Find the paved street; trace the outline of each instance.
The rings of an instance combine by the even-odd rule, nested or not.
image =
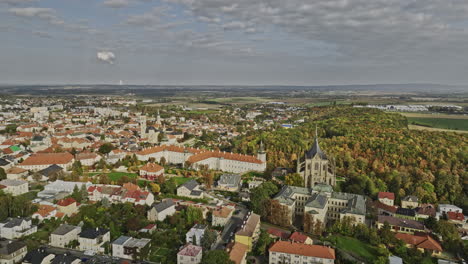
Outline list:
[[[221,239],[218,243],[215,248],[218,249],[223,249],[230,240],[234,238],[234,235],[237,230],[242,224],[243,220],[246,215],[248,211],[245,207],[238,205],[236,207],[237,214],[233,215],[226,226],[225,226],[223,231],[221,235]]]

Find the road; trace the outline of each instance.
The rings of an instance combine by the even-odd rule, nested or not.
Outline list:
[[[226,245],[226,244],[230,242],[230,240],[234,238],[235,233],[242,224],[245,217],[248,211],[244,206],[238,205],[237,204],[236,209],[237,214],[234,214],[225,226],[221,235],[221,239],[219,240],[217,245],[214,247],[217,249],[224,249]]]

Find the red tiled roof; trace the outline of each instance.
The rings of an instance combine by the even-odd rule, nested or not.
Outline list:
[[[62,206],[68,206],[74,203],[76,203],[76,200],[71,197],[69,197],[58,201],[57,204],[57,205]]]
[[[464,217],[463,213],[455,212],[447,212],[447,216],[448,220],[464,221],[465,217]]]
[[[157,164],[153,163],[147,163],[147,164],[140,168],[140,170],[146,171],[149,172],[158,172],[164,169],[163,167]]]
[[[395,234],[396,238],[401,240],[408,244],[415,246],[419,248],[427,249],[435,251],[442,252],[442,248],[440,244],[435,240],[427,234],[423,235],[414,235],[403,233],[399,233]]]
[[[379,192],[378,194],[378,198],[381,199],[385,198],[393,200],[395,199],[395,197],[394,193],[390,192]]]
[[[234,261],[235,264],[241,264],[244,259],[245,256],[248,249],[248,246],[241,243],[235,242],[230,252],[229,253],[230,260]]]
[[[289,233],[282,231],[278,229],[273,228],[269,228],[267,231],[269,234],[283,239],[287,239],[290,235]]]
[[[389,212],[396,213],[396,212],[398,208],[394,206],[387,205],[379,201],[376,201],[375,200],[374,205],[376,208],[384,210]]]
[[[306,241],[309,237],[299,232],[294,232],[294,234],[293,232],[289,238],[291,240],[295,242],[301,243],[305,243]]]
[[[324,246],[316,245],[310,245],[285,241],[277,241],[270,247],[269,252],[281,252],[283,253],[299,255],[312,257],[328,259],[335,259],[335,249]]]
[[[66,164],[72,161],[73,159],[73,155],[67,152],[63,153],[38,153],[33,155],[29,157],[20,164],[21,165],[50,165],[55,164],[59,165],[62,164]]]
[[[194,163],[210,158],[222,158],[230,160],[235,160],[243,162],[256,163],[260,164],[263,162],[254,156],[244,155],[240,154],[228,153],[216,151],[206,151],[194,155],[190,157],[189,157],[188,161],[192,162],[190,163]]]

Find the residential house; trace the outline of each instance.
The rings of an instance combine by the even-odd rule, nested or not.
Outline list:
[[[224,174],[220,176],[220,178],[217,183],[217,187],[216,187],[218,190],[234,192],[238,192],[241,186],[241,175],[239,174]]]
[[[300,232],[296,232],[298,231],[294,232],[289,236],[289,240],[295,242],[295,243],[299,243],[311,245],[313,244],[313,240],[308,236]]]
[[[277,241],[270,247],[269,252],[269,264],[284,264],[307,263],[316,264],[320,263],[327,264],[334,264],[336,257],[334,249],[326,246],[314,245],[310,245],[285,241]]]
[[[396,217],[410,219],[416,220],[416,212],[414,209],[408,208],[398,207],[394,215]]]
[[[257,240],[259,236],[260,232],[260,216],[254,213],[249,212],[246,217],[240,229],[240,230],[235,233],[235,242],[237,242],[243,244],[247,246],[249,252],[253,249],[253,245]]]
[[[157,227],[156,224],[149,224],[138,231],[141,233],[143,233],[152,234],[155,230],[156,232]]]
[[[401,201],[402,208],[408,208],[413,209],[418,207],[419,205],[419,201],[418,197],[412,195],[408,195],[408,196],[403,197]]]
[[[30,156],[17,166],[24,169],[28,170],[37,171],[44,169],[50,166],[55,164],[61,167],[66,169],[70,168],[74,161],[75,160],[72,154],[67,152],[63,153],[36,153]]]
[[[202,257],[202,247],[191,244],[186,244],[177,254],[177,264],[197,264],[201,263]]]
[[[435,206],[431,204],[420,204],[418,208],[416,208],[416,218],[419,219],[425,219],[431,217],[436,217],[436,213],[437,214]]]
[[[76,182],[57,180],[44,186],[44,190],[38,193],[38,197],[41,198],[49,198],[54,197],[58,194],[61,193],[68,194],[72,194],[75,187],[76,186],[80,191],[83,185],[87,188],[92,185],[90,182]]]
[[[241,243],[236,242],[232,247],[229,252],[229,256],[230,260],[234,262],[236,264],[245,264],[247,263],[246,259],[248,250],[248,247],[245,245]]]
[[[22,241],[14,240],[0,239],[0,264],[14,264],[18,263],[24,258],[27,253],[27,247],[26,243]]]
[[[167,216],[171,216],[176,213],[175,204],[172,199],[164,199],[164,200],[158,203],[152,205],[151,209],[147,212],[148,220],[153,221],[164,221],[164,220]]]
[[[157,179],[159,177],[164,175],[164,167],[161,166],[155,163],[147,163],[147,164],[140,168],[139,173],[140,177],[153,181]]]
[[[107,229],[99,228],[90,228],[84,230],[80,233],[78,237],[79,245],[79,250],[84,251],[100,252],[104,252],[104,250],[103,246],[106,242],[110,242],[110,233]]]
[[[186,243],[190,243],[195,245],[199,245],[201,244],[201,240],[203,237],[207,228],[205,225],[197,224],[196,223],[186,234]]]
[[[95,153],[89,152],[84,152],[76,155],[76,160],[82,162],[80,163],[84,166],[91,166],[100,161],[102,158],[101,156]]]
[[[415,220],[399,218],[390,216],[379,215],[376,224],[379,229],[383,227],[386,221],[390,226],[391,230],[395,232],[414,234],[416,232],[425,232],[425,228],[423,224],[420,222]]]
[[[390,192],[379,192],[378,195],[378,200],[382,203],[390,206],[394,206],[394,203],[395,197],[394,193]]]
[[[446,215],[448,221],[453,223],[454,224],[463,228],[465,228],[467,218],[461,213],[457,212],[448,212]]]
[[[200,186],[197,181],[192,179],[193,180],[188,181],[181,185],[177,188],[177,195],[180,196],[192,198],[203,198],[203,192],[200,188]]]
[[[112,256],[115,257],[127,259],[135,260],[136,258],[143,248],[147,246],[151,241],[151,240],[147,238],[143,238],[139,239],[126,236],[121,236],[112,242]]]
[[[12,195],[13,196],[17,196],[28,192],[29,190],[29,186],[27,181],[21,180],[16,180],[7,179],[0,181],[0,189],[4,191],[4,192]]]
[[[63,224],[60,226],[51,233],[50,238],[50,245],[56,247],[64,248],[68,246],[72,241],[78,241],[78,236],[81,232],[81,228],[82,227],[65,224]]]
[[[60,176],[63,176],[64,174],[64,169],[61,167],[55,164],[54,164],[50,166],[37,172],[36,173],[41,176],[40,182],[41,181],[51,180],[54,176],[56,179]],[[29,181],[33,181],[34,176],[29,176],[28,179]]]
[[[7,177],[7,179],[16,180],[18,180],[24,178],[28,175],[28,171],[24,169],[17,167],[12,167],[6,171]]]
[[[233,214],[234,209],[229,207],[224,206],[216,210],[212,211],[212,226],[225,226],[231,218]]]
[[[46,219],[58,218],[62,218],[65,214],[58,212],[56,206],[52,204],[39,204],[38,207],[37,211],[32,214],[32,219],[38,219],[40,223],[41,222]]]
[[[423,252],[428,252],[434,256],[436,255],[440,255],[441,254],[443,250],[440,244],[440,243],[435,240],[430,236],[426,234],[415,234],[415,235],[403,233],[398,233],[394,235],[397,239],[401,240],[406,243],[408,247],[413,247]]]
[[[128,202],[137,205],[151,205],[154,201],[154,195],[150,192],[141,190],[139,186],[131,183],[127,183],[122,186],[116,185],[108,185],[98,184],[88,187],[88,199],[92,201],[100,201],[105,198],[112,203],[121,203]]]
[[[32,226],[32,222],[30,218],[9,218],[4,221],[0,223],[0,237],[6,238],[9,239],[14,239],[29,235],[34,233],[37,232],[37,226],[33,225]]]
[[[57,210],[67,216],[71,216],[77,213],[78,211],[78,204],[76,200],[74,198],[68,197],[69,198],[62,199],[57,202]]]
[[[463,213],[463,209],[460,208],[454,205],[448,204],[439,204],[438,206],[438,210],[436,216],[438,219],[443,216],[445,216],[448,212],[452,212]]]

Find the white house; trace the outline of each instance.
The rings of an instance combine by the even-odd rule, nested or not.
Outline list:
[[[200,188],[200,186],[196,180],[190,180],[181,185],[177,188],[177,195],[191,198],[203,198],[203,192]]]
[[[0,239],[0,263],[3,264],[14,264],[18,263],[24,258],[27,253],[27,245],[23,241],[7,240],[2,239],[1,241]]]
[[[177,264],[197,264],[201,263],[202,255],[202,247],[190,244],[186,244],[177,254]]]
[[[199,245],[201,244],[201,240],[203,237],[207,228],[206,227],[206,226],[199,224],[195,224],[186,234],[186,243],[190,243],[192,244]]]
[[[1,181],[0,182],[0,190],[2,190],[6,193],[8,193],[14,196],[17,196],[28,192],[29,190],[28,182],[23,180],[16,180],[6,179]]]
[[[102,253],[105,249],[104,250],[103,246],[106,242],[110,242],[110,233],[107,229],[99,228],[91,228],[83,230],[79,235],[78,238],[79,246],[79,250],[84,251],[89,251]]]
[[[67,152],[63,153],[37,153],[30,156],[17,166],[24,169],[28,170],[37,171],[44,169],[50,166],[55,164],[67,170],[69,168],[70,168],[74,161],[73,155]]]
[[[33,225],[32,226],[32,222],[30,218],[9,218],[4,221],[0,223],[0,237],[6,238],[9,239],[13,239],[18,238],[29,235],[34,233],[37,232],[37,226]]]
[[[78,236],[81,231],[81,227],[66,224],[62,224],[62,225],[52,232],[50,236],[50,245],[56,247],[65,248],[71,242],[75,240],[78,240]]]
[[[223,207],[221,208],[213,211],[212,214],[212,225],[215,226],[225,226],[228,222],[232,216],[234,209],[227,207]]]
[[[148,220],[153,221],[164,221],[164,219],[168,216],[174,215],[176,211],[175,206],[175,204],[172,199],[166,199],[160,202],[161,203],[154,204],[148,212]]]
[[[314,263],[333,264],[336,258],[334,249],[326,246],[314,245],[310,245],[285,241],[277,241],[270,247],[269,252],[269,264],[275,264]]]
[[[151,241],[150,239],[145,238],[139,239],[126,236],[121,236],[115,240],[112,244],[112,256],[115,257],[127,259],[135,259],[135,257],[141,250],[143,248],[148,245]]]

